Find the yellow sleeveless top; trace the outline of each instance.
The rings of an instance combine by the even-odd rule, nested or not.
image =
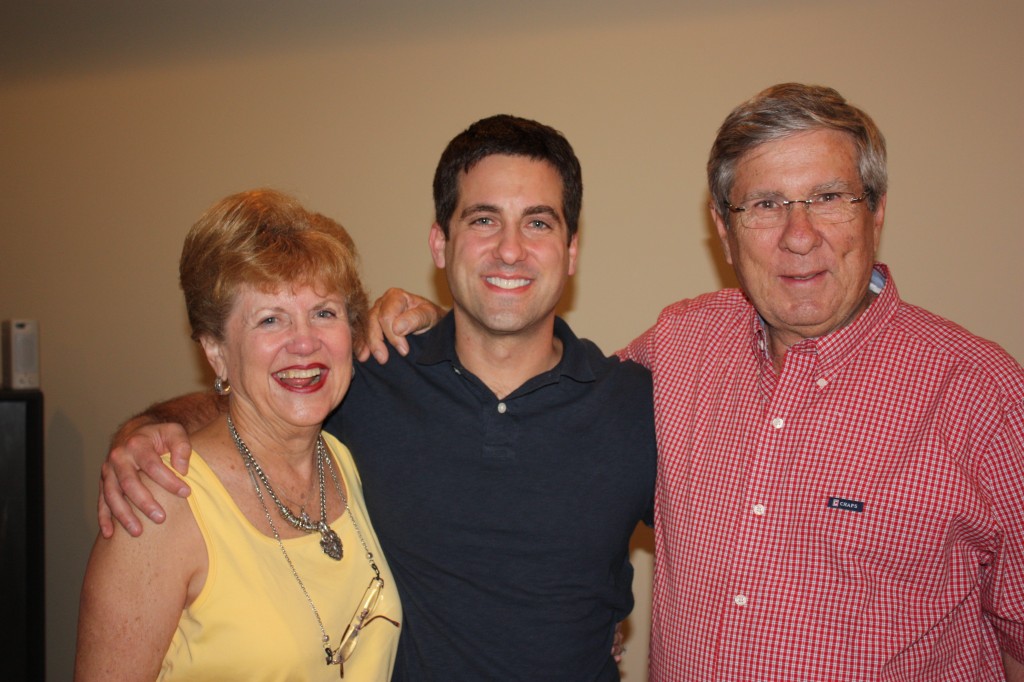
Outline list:
[[[340,679],[338,665],[326,666],[321,633],[315,617],[275,539],[260,532],[243,515],[210,467],[193,451],[188,475],[183,478],[193,490],[188,500],[203,537],[209,559],[208,577],[200,594],[183,613],[162,664],[158,680],[308,681]],[[322,553],[319,533],[283,541],[288,554],[319,613],[333,649],[337,647],[374,574],[347,512],[330,524],[343,542],[344,557],[338,562]],[[400,623],[402,616],[397,590],[365,511],[360,480],[348,449],[327,433],[322,434],[348,490],[348,503],[385,582],[382,595],[371,615],[382,614]],[[344,665],[345,680],[388,682],[391,676],[400,629],[379,618],[365,626],[348,661]],[[279,528],[285,523],[267,499],[274,522]]]

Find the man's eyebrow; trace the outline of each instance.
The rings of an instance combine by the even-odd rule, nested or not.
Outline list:
[[[837,178],[830,181],[819,184],[812,189],[812,193],[820,193],[834,191],[848,191],[856,184],[841,178]]]
[[[500,211],[496,205],[481,203],[470,205],[465,207],[460,214],[460,219],[476,213],[499,213]]]
[[[780,198],[784,196],[782,192],[774,190],[760,189],[752,191],[741,197],[740,203],[744,203],[744,202],[757,199],[772,198]]]
[[[546,215],[550,216],[556,220],[561,221],[562,218],[560,212],[550,205],[534,205],[526,208],[523,213],[524,216]]]

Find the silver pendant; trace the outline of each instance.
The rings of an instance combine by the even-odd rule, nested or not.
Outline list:
[[[320,545],[324,553],[331,558],[337,560],[341,560],[343,556],[343,549],[341,541],[336,532],[328,526],[325,522],[321,521],[318,525],[318,530],[321,535]]]

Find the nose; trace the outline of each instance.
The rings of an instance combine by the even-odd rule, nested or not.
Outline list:
[[[504,264],[513,264],[522,260],[525,256],[524,237],[517,225],[511,224],[503,227],[499,235],[496,247],[496,255]]]
[[[321,342],[309,320],[300,319],[293,328],[293,333],[288,344],[288,351],[297,355],[304,355],[309,354],[317,350],[320,346]]]
[[[794,253],[806,254],[821,244],[822,235],[811,220],[810,213],[810,201],[798,200],[787,203],[787,219],[780,238],[780,247]],[[803,206],[794,206],[801,203]]]

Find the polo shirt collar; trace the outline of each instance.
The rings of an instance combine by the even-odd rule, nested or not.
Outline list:
[[[553,369],[528,381],[524,386],[532,384],[541,377],[546,377],[550,380],[554,380],[561,375],[578,382],[591,382],[595,380],[595,374],[589,362],[583,345],[565,321],[556,316],[554,323],[554,335],[562,341],[563,352],[561,360]],[[461,367],[455,348],[455,324],[454,311],[450,311],[428,335],[424,342],[423,349],[416,360],[417,364],[428,365],[449,362]]]

